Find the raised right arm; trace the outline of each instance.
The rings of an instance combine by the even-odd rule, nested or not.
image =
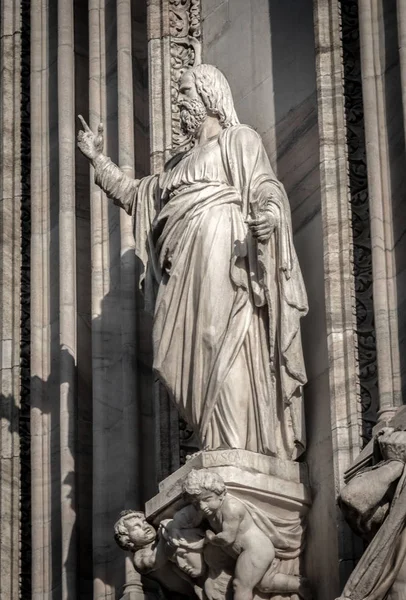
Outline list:
[[[78,146],[82,153],[86,156],[93,166],[95,170],[95,182],[115,203],[122,208],[129,214],[131,214],[134,201],[139,184],[139,180],[133,179],[129,177],[116,165],[106,156],[102,153],[104,141],[103,138],[103,124],[99,123],[97,135],[93,133],[81,115],[78,115],[84,129],[79,131],[78,136]]]

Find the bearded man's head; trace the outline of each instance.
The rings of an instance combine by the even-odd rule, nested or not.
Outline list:
[[[186,135],[194,137],[207,117],[207,110],[202,100],[198,98],[195,98],[190,100],[183,99],[180,105],[180,120],[182,132]]]
[[[230,87],[225,77],[220,70],[211,65],[201,64],[186,71],[182,76],[180,83],[180,90],[184,89],[189,90],[193,86],[193,90],[180,95],[179,103],[181,124],[182,131],[187,135],[195,137],[204,122],[208,114],[216,116],[224,129],[239,123],[235,110]],[[188,92],[192,97],[187,97]]]

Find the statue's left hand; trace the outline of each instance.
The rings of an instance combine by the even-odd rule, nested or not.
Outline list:
[[[276,219],[273,214],[269,211],[265,210],[257,215],[255,218],[248,217],[247,222],[251,230],[254,237],[258,239],[258,241],[263,242],[268,241],[274,230],[277,224]]]

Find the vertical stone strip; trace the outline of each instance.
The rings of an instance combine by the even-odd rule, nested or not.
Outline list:
[[[352,265],[352,238],[347,167],[344,102],[340,31],[340,14],[337,0],[316,0],[315,5],[317,79],[319,114],[321,189],[322,212],[324,232],[325,287],[328,345],[330,357],[330,397],[332,409],[332,422],[336,467],[337,489],[341,483],[344,472],[360,449],[360,409],[357,370],[354,303],[355,293]]]
[[[360,41],[365,125],[370,205],[371,234],[373,269],[373,289],[378,371],[380,414],[381,421],[389,420],[401,403],[401,388],[396,289],[396,267],[395,263],[389,156],[385,106],[384,58],[385,50],[382,33],[383,23],[381,0],[359,0]]]
[[[48,0],[32,0],[31,5],[31,199],[32,214],[31,229],[31,270],[35,275],[31,282],[31,453],[32,477],[32,600],[48,600],[51,596],[52,587],[51,544],[50,451],[50,415],[47,411],[46,382],[50,374],[50,309],[49,305],[50,293],[49,268],[50,222],[49,138],[48,53]]]
[[[404,126],[405,130],[405,138],[406,136],[406,3],[402,0],[397,0],[397,10],[398,32],[399,51],[401,74],[402,97],[403,103]]]
[[[147,25],[148,29],[149,88],[150,116],[150,137],[151,173],[161,172],[166,161],[169,157],[172,143],[171,60],[169,18],[169,0],[151,0],[148,5]]]
[[[108,549],[111,538],[111,532],[107,516],[109,495],[106,491],[110,484],[107,472],[108,460],[109,432],[106,423],[106,408],[109,404],[108,394],[110,390],[107,371],[109,356],[108,344],[104,342],[108,334],[105,330],[105,299],[110,289],[110,260],[108,214],[108,202],[100,189],[94,182],[94,173],[91,169],[90,180],[91,202],[91,246],[92,268],[92,359],[93,381],[93,581],[93,600],[113,598],[114,594],[109,575],[109,562]],[[103,121],[106,115],[106,91],[105,6],[104,0],[89,0],[89,124],[93,131],[97,131],[98,124]]]
[[[364,114],[362,91],[359,33],[358,0],[340,0],[341,10],[343,58],[348,158],[348,166],[351,201],[353,244],[353,266],[356,295],[357,347],[362,419],[362,436],[364,445],[371,439],[373,428],[377,424],[379,407],[379,394],[377,372],[376,339],[374,321],[373,284],[370,220],[365,137]]]
[[[31,170],[30,157],[31,153],[30,112],[30,76],[31,59],[30,44],[30,0],[21,0],[21,148],[21,183],[22,187],[21,210],[21,295],[20,300],[21,314],[21,407],[19,420],[21,493],[20,500],[21,521],[20,540],[20,598],[31,598],[31,584],[32,576],[31,553],[32,546],[31,537],[31,470],[30,399],[31,377],[30,361],[31,351],[30,341],[31,319],[30,303],[31,293],[30,251],[31,237],[31,187],[30,176]]]
[[[59,294],[60,346],[60,464],[61,489],[62,599],[66,600],[76,596],[76,516],[75,495],[76,395],[76,228],[75,203],[75,128],[74,25],[73,0],[58,0],[58,126],[59,138],[58,142],[59,158],[59,256],[60,290]]]
[[[315,0],[314,11],[316,42],[316,58],[320,151],[321,201],[323,229],[325,286],[326,319],[328,340],[329,366],[329,378],[334,475],[337,493],[342,484],[344,473],[360,450],[361,438],[361,426],[356,353],[355,294],[352,261],[352,236],[347,168],[345,116],[344,107],[343,73],[340,32],[340,13],[338,0]],[[338,531],[339,554],[342,580],[346,577],[346,560],[352,556],[352,537],[347,533],[341,520]]]
[[[140,503],[140,487],[137,483],[139,476],[139,424],[138,409],[136,399],[136,379],[135,375],[136,365],[136,307],[135,303],[136,287],[136,276],[133,226],[131,217],[121,210],[120,215],[121,249],[121,262],[120,266],[121,280],[121,316],[123,397],[124,412],[123,419],[126,432],[125,449],[129,461],[126,465],[134,475],[127,481],[126,500],[133,506]],[[118,80],[118,130],[119,152],[119,167],[129,176],[134,178],[134,132],[131,23],[131,0],[117,0],[117,58]]]
[[[121,239],[120,262],[121,304],[122,387],[123,421],[124,432],[123,447],[123,468],[132,474],[125,478],[125,508],[137,508],[142,509],[141,484],[142,479],[140,453],[141,449],[140,408],[137,401],[136,354],[136,299],[137,278],[135,248],[132,218],[121,209],[120,214],[120,229]],[[117,0],[117,65],[118,87],[118,144],[119,166],[128,176],[135,178],[133,81],[132,70],[132,27],[131,0]],[[125,598],[144,598],[140,576],[134,570],[131,558],[129,555],[126,559],[125,590]]]
[[[20,315],[21,221],[20,105],[21,101],[21,6],[18,0],[4,0],[1,4],[0,14],[1,30],[0,57],[2,80],[0,88],[1,111],[0,116],[0,267],[0,359],[0,510],[1,528],[0,545],[0,597],[12,600],[19,598],[20,544],[19,536],[20,518],[19,420],[20,398]]]

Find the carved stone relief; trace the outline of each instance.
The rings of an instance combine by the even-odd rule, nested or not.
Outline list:
[[[147,503],[146,512],[124,511],[115,525],[115,539],[121,548],[133,552],[135,569],[141,574],[156,580],[168,591],[182,593],[191,597],[214,599],[218,598],[239,599],[260,596],[264,598],[298,597],[306,600],[311,597],[308,582],[302,575],[300,555],[302,551],[307,500],[304,486],[298,482],[300,466],[281,465],[275,458],[263,457],[259,461],[251,452],[229,450],[203,453],[191,459],[179,474],[174,474],[161,483],[161,492]],[[282,486],[290,495],[290,500],[279,493]],[[250,501],[251,494],[262,500],[254,503]]]
[[[171,38],[171,89],[172,111],[172,142],[174,151],[179,147],[185,149],[191,146],[191,139],[182,132],[180,126],[180,116],[177,102],[178,86],[179,79],[185,70],[201,63],[201,11],[200,0],[170,0],[169,5],[170,32]]]
[[[372,435],[372,429],[376,422],[379,405],[375,330],[374,324],[371,241],[364,123],[360,57],[359,25],[358,16],[358,2],[355,0],[341,1],[342,32],[346,118],[347,130],[348,157],[353,233],[353,258],[355,282],[359,372],[362,412],[362,435],[364,444],[368,442]]]

